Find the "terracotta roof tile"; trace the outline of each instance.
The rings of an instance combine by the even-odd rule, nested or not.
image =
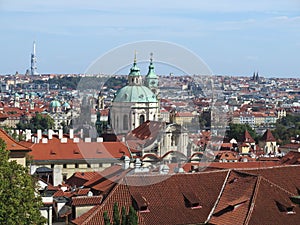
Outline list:
[[[93,224],[103,224],[103,212],[108,211],[109,216],[112,217],[112,209],[114,202],[118,202],[119,207],[124,206],[128,210],[130,205],[132,205],[132,199],[133,195],[137,198],[136,192],[139,195],[138,202],[143,205],[146,201],[148,205],[148,210],[144,212],[140,211],[138,212],[140,223],[138,224],[154,224],[152,225],[162,224],[166,225],[170,224],[194,224],[200,221],[205,221],[213,205],[216,200],[225,178],[228,172],[226,171],[207,174],[177,174],[173,176],[164,176],[160,175],[156,176],[129,176],[125,178],[123,184],[118,184],[105,200],[102,205],[94,207],[93,209],[79,217],[73,221],[76,224],[84,224],[88,225]],[[183,193],[193,193],[189,196],[196,196],[195,198],[199,200],[200,207],[192,209],[192,208],[186,205],[185,198]]]
[[[242,139],[242,142],[249,143],[255,143],[255,141],[252,137],[248,131],[249,130],[245,130],[244,135]]]
[[[127,146],[120,142],[83,142],[75,143],[69,138],[67,143],[61,143],[61,141],[54,137],[53,139],[49,140],[47,144],[45,143],[33,143],[31,147],[32,151],[30,154],[33,158],[33,160],[78,160],[87,159],[85,160],[94,159],[120,159],[124,155],[130,156]]]
[[[103,198],[103,196],[81,196],[79,197],[73,197],[72,200],[72,206],[78,206],[95,205],[100,205]]]
[[[4,130],[0,129],[0,138],[3,139],[6,144],[6,146],[7,150],[12,151],[24,151],[28,152],[32,150],[31,149],[15,141],[11,136],[7,134]]]
[[[262,138],[265,142],[276,142],[276,140],[272,133],[269,129],[267,129]]]

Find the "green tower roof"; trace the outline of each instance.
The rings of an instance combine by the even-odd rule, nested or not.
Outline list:
[[[140,73],[140,69],[137,67],[136,62],[136,52],[135,54],[134,61],[133,65],[130,70],[129,76],[140,76],[141,74]]]

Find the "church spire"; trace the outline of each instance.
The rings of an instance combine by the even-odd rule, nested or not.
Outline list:
[[[155,72],[153,62],[153,53],[150,53],[150,63],[149,67],[148,72],[145,78],[145,85],[152,90],[153,93],[157,94],[158,88],[158,77]]]
[[[128,81],[129,85],[141,85],[142,83],[142,78],[140,73],[140,69],[137,66],[137,56],[136,58],[137,52],[135,51],[133,66],[131,67],[130,72],[128,76]]]

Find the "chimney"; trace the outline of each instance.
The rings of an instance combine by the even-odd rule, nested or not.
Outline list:
[[[162,174],[168,174],[170,169],[165,163],[164,165],[160,165],[159,169],[159,173]]]
[[[85,142],[90,143],[91,142],[91,138],[90,137],[86,137],[85,140]]]
[[[48,131],[48,138],[50,141],[53,137],[53,131],[54,130],[50,129]]]
[[[80,138],[83,139],[83,129],[81,129],[80,132]]]
[[[59,139],[62,139],[63,137],[63,130],[61,129],[59,129],[58,132]]]
[[[129,168],[130,166],[130,158],[128,156],[124,156],[124,168],[125,170]]]
[[[31,130],[30,129],[26,129],[25,132],[25,141],[30,141],[31,139]]]
[[[80,139],[76,137],[76,138],[73,139],[73,143],[79,143],[80,141]]]
[[[97,137],[96,142],[103,142],[103,137]]]
[[[60,139],[61,143],[67,143],[67,138],[62,138]]]
[[[134,171],[135,173],[142,172],[142,163],[140,159],[138,158],[137,158],[134,164]]]
[[[42,132],[39,128],[37,131],[37,140],[38,138],[37,143],[39,142],[40,139],[41,141],[42,136]]]
[[[74,138],[74,129],[71,128],[69,131],[69,138],[72,139]]]

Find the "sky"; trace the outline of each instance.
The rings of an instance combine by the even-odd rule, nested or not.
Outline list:
[[[0,74],[13,74],[17,71],[22,74],[30,67],[30,55],[32,51],[32,42],[36,42],[38,73],[83,73],[94,60],[113,49],[128,43],[152,40],[168,42],[180,45],[194,53],[198,56],[207,64],[214,74],[238,76],[252,76],[253,72],[258,72],[261,76],[270,77],[300,77],[300,0],[254,0],[250,1],[242,0],[155,0],[148,1],[128,0],[112,0],[108,1],[94,0],[53,0],[49,1],[33,0],[0,0],[0,68]]]

